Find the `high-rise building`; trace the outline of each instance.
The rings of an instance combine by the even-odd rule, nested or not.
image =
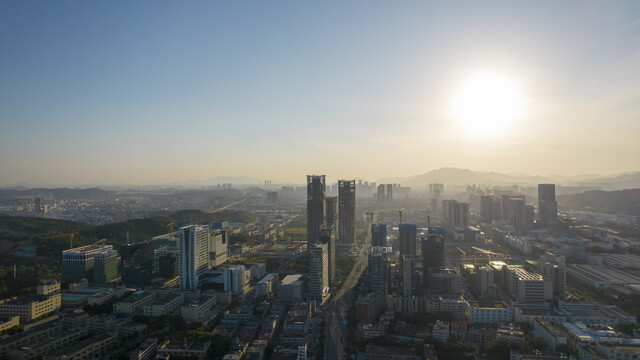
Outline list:
[[[327,270],[328,274],[328,280],[329,286],[333,285],[335,279],[336,263],[336,226],[323,225],[321,228],[320,237],[322,243],[327,245],[328,261],[328,266]]]
[[[417,230],[417,226],[414,224],[400,224],[398,228],[399,228],[399,237],[398,241],[399,249],[399,256],[401,260],[404,255],[416,255],[416,251],[417,243],[416,245]]]
[[[338,219],[337,218],[338,214],[337,201],[337,196],[325,197],[325,214],[326,224],[331,227],[336,226],[337,228],[337,223]]]
[[[93,282],[94,284],[99,285],[107,284],[118,279],[118,266],[120,258],[116,250],[111,249],[99,252],[94,255]]]
[[[493,197],[489,195],[484,195],[480,197],[481,205],[481,217],[483,222],[486,223],[491,223],[493,219]]]
[[[503,267],[503,286],[506,293],[519,302],[525,304],[540,304],[552,299],[552,281],[544,278],[540,274],[527,270],[521,266],[513,265],[507,265]]]
[[[117,251],[113,249],[113,245],[105,245],[96,244],[92,245],[88,245],[62,251],[62,272],[61,279],[63,283],[70,283],[77,282],[84,278],[92,282],[97,281],[97,284],[105,284],[118,278],[118,266],[119,259]]]
[[[308,289],[310,297],[319,301],[322,302],[324,295],[327,291],[329,286],[328,275],[328,244],[316,243],[309,248],[309,278]]]
[[[392,253],[390,248],[386,247],[372,247],[368,255],[368,270],[371,287],[371,291],[385,295],[387,295],[390,287],[391,280],[390,265],[390,261],[389,257]]]
[[[443,200],[443,216],[444,222],[447,227],[452,227],[456,226],[465,228],[468,226],[469,216],[469,204],[455,200]]]
[[[546,227],[551,226],[555,224],[557,220],[557,203],[555,199],[555,184],[538,184],[538,217],[541,222],[542,226]]]
[[[209,225],[190,225],[179,228],[179,233],[180,237],[179,244],[179,272],[180,288],[184,290],[195,290],[199,285],[200,277],[209,267]]]
[[[385,188],[384,184],[380,184],[377,189],[378,189],[377,194],[377,203],[380,205],[384,204],[386,201],[385,192]]]
[[[461,275],[451,268],[442,268],[437,270],[431,270],[429,274],[429,282],[428,286],[432,295],[460,295],[462,290],[462,279]]]
[[[429,279],[431,274],[436,272],[446,266],[446,251],[445,240],[441,235],[429,234],[426,238],[422,237],[421,242],[423,265],[423,275],[425,288],[431,288]]]
[[[43,209],[41,202],[41,198],[40,197],[36,197],[35,199],[34,208],[34,213],[41,213]]]
[[[393,185],[391,184],[387,184],[386,197],[386,203],[391,204],[393,201]]]
[[[490,266],[486,265],[480,267],[476,269],[475,277],[477,290],[480,297],[493,296],[496,294],[496,287],[494,281],[494,269]]]
[[[278,200],[278,192],[274,191],[269,191],[267,194],[267,202],[270,204],[277,204]]]
[[[387,233],[387,228],[386,224],[372,224],[371,227],[372,242],[372,246],[377,247],[386,247],[387,245],[386,241]]]
[[[338,238],[341,244],[353,244],[355,240],[356,217],[355,213],[356,197],[356,189],[355,180],[340,180],[338,184],[338,200],[339,204],[338,209]]]
[[[320,227],[325,223],[325,194],[326,190],[325,175],[307,175],[307,242],[308,248],[320,240]]]
[[[209,237],[209,267],[214,267],[222,265],[226,262],[228,257],[227,253],[228,245],[228,232],[225,228],[220,230],[212,230]]]
[[[421,281],[419,272],[418,270],[423,260],[421,256],[417,255],[404,255],[401,259],[403,275],[403,296],[406,297],[417,296],[421,295],[421,290],[422,286],[420,286]]]
[[[555,255],[551,253],[547,253],[546,256],[542,256],[538,261],[539,271],[542,276],[547,280],[551,280],[553,297],[555,298],[564,299],[566,298],[566,266],[565,257],[560,255]]]
[[[510,224],[515,230],[516,234],[523,234],[526,228],[526,217],[527,217],[525,200],[524,197],[515,197],[513,198],[509,198],[508,202],[508,206],[509,212],[508,220]]]
[[[231,291],[232,295],[239,295],[244,294],[250,282],[250,271],[246,269],[244,265],[231,265],[224,269],[223,275],[224,277],[224,291]]]

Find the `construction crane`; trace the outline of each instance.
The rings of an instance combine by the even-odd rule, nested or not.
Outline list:
[[[462,254],[463,258],[463,262],[466,262],[466,251],[463,250],[459,247],[457,247],[457,250]]]
[[[73,239],[75,234],[76,236],[76,233],[70,233],[68,234],[64,234],[66,235],[70,235],[70,245],[69,249],[73,249]]]
[[[175,224],[176,223],[172,222],[170,223],[165,226],[170,233],[172,233],[176,230],[174,230]]]
[[[96,245],[100,243],[102,244],[102,248],[104,251],[105,243],[107,240],[108,239],[104,238],[102,239],[101,239],[93,243],[93,245]]]
[[[406,209],[404,208],[398,210],[399,214],[399,222],[401,226],[403,223],[403,211]]]

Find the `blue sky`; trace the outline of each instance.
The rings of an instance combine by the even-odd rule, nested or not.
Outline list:
[[[328,2],[106,1],[1,1],[0,12],[0,185],[24,181],[34,184],[157,184],[226,175],[243,175],[266,179],[302,181],[306,173],[325,173],[331,178],[376,178],[417,174],[443,166],[510,172],[545,174],[612,173],[639,169],[640,147],[640,5],[637,1],[426,2]],[[488,69],[508,75],[522,92],[525,115],[505,131],[495,134],[470,134],[449,116],[452,96],[470,74]]]

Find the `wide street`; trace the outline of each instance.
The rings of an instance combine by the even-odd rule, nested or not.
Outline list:
[[[344,354],[344,345],[346,338],[346,312],[354,296],[353,288],[357,284],[358,280],[366,269],[368,249],[370,249],[371,239],[368,235],[364,243],[361,248],[359,255],[351,271],[330,303],[325,306],[324,316],[325,322],[325,359],[336,359],[340,360],[345,358]]]

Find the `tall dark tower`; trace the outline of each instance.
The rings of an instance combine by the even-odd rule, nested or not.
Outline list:
[[[377,203],[380,205],[384,204],[386,201],[385,192],[385,188],[384,184],[380,184],[377,189],[378,189],[377,194]]]
[[[355,180],[340,180],[338,184],[338,238],[340,243],[353,244],[355,240],[355,231],[356,217],[355,213],[356,195],[356,187]]]
[[[399,224],[399,258],[402,259],[404,255],[416,255],[416,248],[417,226],[414,224]]]
[[[556,223],[557,217],[557,203],[555,199],[555,184],[538,184],[538,216],[543,226],[547,227]]]
[[[387,228],[386,224],[371,224],[372,246],[375,247],[387,247],[386,240],[387,232]]]
[[[386,202],[390,204],[391,203],[393,202],[393,184],[387,184]]]
[[[307,175],[307,227],[308,249],[314,244],[320,240],[320,227],[325,223],[325,175]]]
[[[485,195],[487,196],[481,196],[481,217],[483,222],[486,223],[490,224],[494,218],[493,215],[493,197],[489,195]]]
[[[445,240],[442,236],[434,234],[430,234],[425,238],[421,238],[422,244],[423,273],[425,289],[430,287],[430,274],[437,272],[446,264],[445,251],[446,251],[445,244]]]
[[[337,211],[338,213],[337,204],[337,197],[333,196],[329,197],[326,197],[325,202],[325,214],[326,224],[330,227],[335,226],[337,229]]]

